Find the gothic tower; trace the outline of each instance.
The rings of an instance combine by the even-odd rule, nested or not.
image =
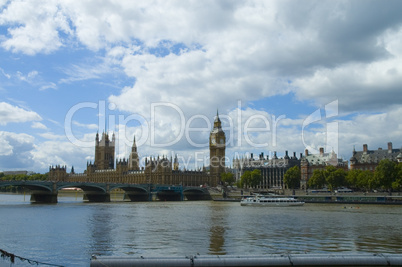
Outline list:
[[[96,135],[95,156],[95,160],[94,164],[95,164],[97,170],[110,169],[114,169],[114,165],[115,143],[115,136],[113,132],[112,139],[112,140],[109,139],[109,135],[105,132],[102,134],[102,138],[100,141],[98,132]]]
[[[137,150],[137,148],[135,139],[135,135],[134,137],[134,142],[133,140],[132,150],[129,157],[129,169],[132,170],[136,170],[134,171],[140,170],[139,163],[139,158]]]
[[[209,146],[210,148],[210,169],[211,182],[214,186],[220,183],[220,177],[221,173],[225,172],[225,153],[226,141],[225,134],[222,129],[221,124],[218,113],[218,111],[214,122],[214,126],[210,134]]]
[[[178,171],[179,169],[179,164],[177,156],[177,154],[176,154],[174,159],[173,170]]]

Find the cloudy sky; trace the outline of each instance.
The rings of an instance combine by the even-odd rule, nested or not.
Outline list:
[[[140,157],[178,154],[183,160],[182,168],[188,163],[194,168],[201,167],[208,154],[208,136],[218,109],[228,141],[226,153],[229,158],[246,153],[273,155],[275,150],[282,157],[287,150],[298,155],[307,148],[314,152],[321,147],[338,152],[338,156],[349,160],[354,145],[358,151],[367,143],[370,150],[385,147],[390,141],[396,149],[402,147],[402,1],[283,1],[74,1],[70,0],[38,1],[14,1],[0,0],[0,170],[29,170],[45,173],[50,165],[61,164],[80,172],[86,168],[86,162],[94,159],[94,141],[96,132],[114,132],[117,140],[116,158],[127,158],[135,134]]]

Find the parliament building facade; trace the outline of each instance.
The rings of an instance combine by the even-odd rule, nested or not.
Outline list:
[[[205,168],[198,170],[180,170],[177,156],[169,158],[164,156],[155,158],[151,157],[145,159],[145,166],[140,167],[139,156],[134,136],[132,148],[128,159],[115,160],[115,134],[110,138],[109,134],[103,133],[100,138],[97,132],[95,139],[95,158],[94,162],[88,162],[85,173],[75,174],[73,170],[68,174],[65,166],[50,166],[49,169],[48,179],[54,181],[77,182],[112,183],[145,184],[181,185],[186,186],[198,186],[202,185],[217,186],[220,182],[220,174],[225,171],[225,158],[226,138],[221,126],[221,122],[218,113],[214,122],[214,126],[210,134],[209,142],[210,156],[210,164],[209,171]]]

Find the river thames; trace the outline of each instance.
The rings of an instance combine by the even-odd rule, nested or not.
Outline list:
[[[30,204],[29,196],[4,194],[0,194],[0,249],[19,256],[41,262],[67,266],[89,266],[91,255],[114,256],[182,256],[199,254],[204,255],[256,255],[298,253],[366,252],[375,253],[402,253],[402,206],[374,205],[307,204],[301,207],[241,207],[238,202],[191,201],[173,202],[135,202],[85,203],[80,199],[72,197],[59,197],[59,204]],[[0,266],[10,266],[10,261],[0,258]],[[28,263],[16,260],[15,266],[32,266]]]

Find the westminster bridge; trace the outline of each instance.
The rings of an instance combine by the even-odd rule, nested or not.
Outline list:
[[[82,190],[84,194],[83,199],[92,202],[110,202],[110,197],[111,191],[119,189],[125,191],[125,199],[130,199],[130,201],[151,201],[155,199],[164,200],[171,200],[180,201],[185,199],[190,200],[204,200],[211,199],[211,196],[206,188],[177,185],[138,184],[110,183],[75,182],[71,182],[33,181],[24,180],[20,181],[14,180],[9,181],[0,181],[0,187],[17,186],[25,188],[29,190],[31,195],[31,202],[40,203],[57,203],[58,191],[67,188],[78,188]]]

